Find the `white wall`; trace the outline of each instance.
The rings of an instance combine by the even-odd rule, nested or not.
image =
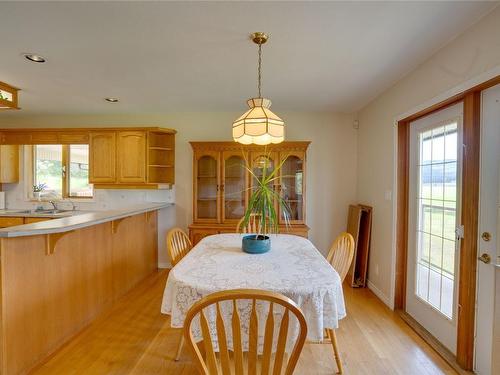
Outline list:
[[[393,301],[393,285],[394,275],[393,262],[394,210],[393,201],[385,199],[385,192],[392,191],[394,199],[395,157],[395,118],[429,102],[434,98],[500,65],[500,7],[495,10],[467,31],[451,42],[418,68],[361,110],[358,115],[360,123],[358,142],[358,201],[374,207],[374,216],[369,271],[370,284],[386,302]]]
[[[325,254],[335,236],[346,228],[348,204],[356,202],[357,130],[353,129],[353,116],[344,114],[283,112],[276,110],[285,119],[287,127],[286,140],[307,140],[312,141],[308,150],[307,189],[307,223],[310,227],[310,239]],[[162,230],[174,225],[186,229],[192,219],[192,152],[188,141],[216,141],[231,140],[231,123],[240,113],[181,113],[159,114],[108,115],[25,116],[22,111],[6,116],[0,116],[0,127],[46,127],[153,126],[171,127],[177,130],[176,147],[175,218],[169,218],[167,213],[162,215],[160,225]],[[157,199],[144,191],[132,192],[116,191],[97,194],[98,202],[136,202],[148,199]],[[7,191],[7,201],[11,206],[20,204],[18,188],[16,193]],[[166,249],[159,248],[159,261],[162,266],[167,264]],[[100,203],[93,208],[105,208]]]

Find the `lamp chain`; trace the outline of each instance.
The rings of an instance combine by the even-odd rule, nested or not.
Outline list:
[[[263,44],[259,43],[258,56],[258,97],[261,98],[262,98],[261,91],[261,73],[262,55],[262,45]]]

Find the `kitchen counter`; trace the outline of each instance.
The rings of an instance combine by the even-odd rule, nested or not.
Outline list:
[[[0,316],[2,327],[0,331],[0,374],[26,374],[39,365],[104,311],[136,285],[158,269],[158,211],[173,204],[159,203],[148,203],[117,210],[76,212],[76,215],[28,224],[7,227],[0,230],[0,293],[2,297]],[[7,209],[15,216],[22,216],[22,213]]]
[[[47,234],[61,233],[83,228],[112,221],[152,211],[155,211],[166,207],[173,206],[173,203],[151,203],[147,204],[136,205],[125,209],[98,211],[67,211],[67,216],[56,216],[52,214],[45,215],[41,214],[28,213],[27,210],[0,210],[0,216],[27,217],[49,217],[54,219],[47,221],[21,225],[0,229],[0,238],[9,238]],[[65,214],[66,212],[60,213]]]

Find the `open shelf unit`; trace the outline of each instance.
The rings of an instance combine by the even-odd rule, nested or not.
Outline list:
[[[159,131],[149,131],[147,141],[148,183],[169,184],[174,184],[175,180],[174,166],[175,164],[175,134]]]

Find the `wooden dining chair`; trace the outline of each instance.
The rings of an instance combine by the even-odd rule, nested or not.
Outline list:
[[[338,273],[340,277],[341,283],[344,281],[353,260],[354,254],[355,242],[353,236],[346,232],[342,232],[334,241],[327,256],[327,260]],[[335,330],[331,329],[326,329],[327,335],[331,341],[335,357],[335,359],[340,375],[343,371]]]
[[[179,228],[173,228],[168,232],[167,237],[167,248],[170,259],[173,267],[189,252],[192,247],[192,244],[188,236],[184,231]]]
[[[200,373],[205,375],[228,374],[242,375],[246,373],[251,374],[257,374],[259,322],[257,315],[257,301],[269,301],[269,307],[266,321],[262,322],[265,328],[261,361],[260,374],[269,374],[271,369],[273,374],[281,374],[284,364],[285,368],[284,374],[288,375],[293,373],[304,344],[307,334],[307,326],[305,318],[301,310],[292,300],[278,293],[252,289],[237,289],[218,292],[207,296],[193,305],[188,312],[184,324],[184,336],[190,348],[198,369]],[[252,304],[249,321],[249,342],[247,366],[247,372],[244,371],[243,351],[241,338],[242,336],[240,311],[237,306],[237,300],[250,300]],[[299,326],[299,332],[287,362],[285,359],[285,350],[290,319],[290,315],[296,316]],[[203,309],[213,306],[215,313],[215,324],[219,353],[217,357],[214,349],[208,321]],[[205,353],[205,358],[201,355],[200,350],[193,337],[191,329],[191,324],[198,315],[203,339],[202,343]],[[282,306],[284,310],[279,328],[276,347],[274,353],[274,362],[271,367],[273,355],[273,340],[275,325],[275,306]],[[225,327],[221,311],[220,303],[225,301],[232,301],[231,327]],[[232,334],[233,348],[231,357],[226,333],[228,329]],[[231,370],[233,362],[235,372]]]
[[[170,259],[173,267],[192,249],[192,244],[189,238],[185,232],[179,228],[173,228],[168,232],[167,237],[167,248]],[[179,360],[184,342],[184,337],[182,334],[181,336],[176,353],[175,361]]]
[[[354,251],[355,243],[354,239],[352,235],[346,232],[342,232],[334,241],[327,256],[327,260],[338,273],[340,277],[342,284],[348,272],[352,262],[354,255]]]

